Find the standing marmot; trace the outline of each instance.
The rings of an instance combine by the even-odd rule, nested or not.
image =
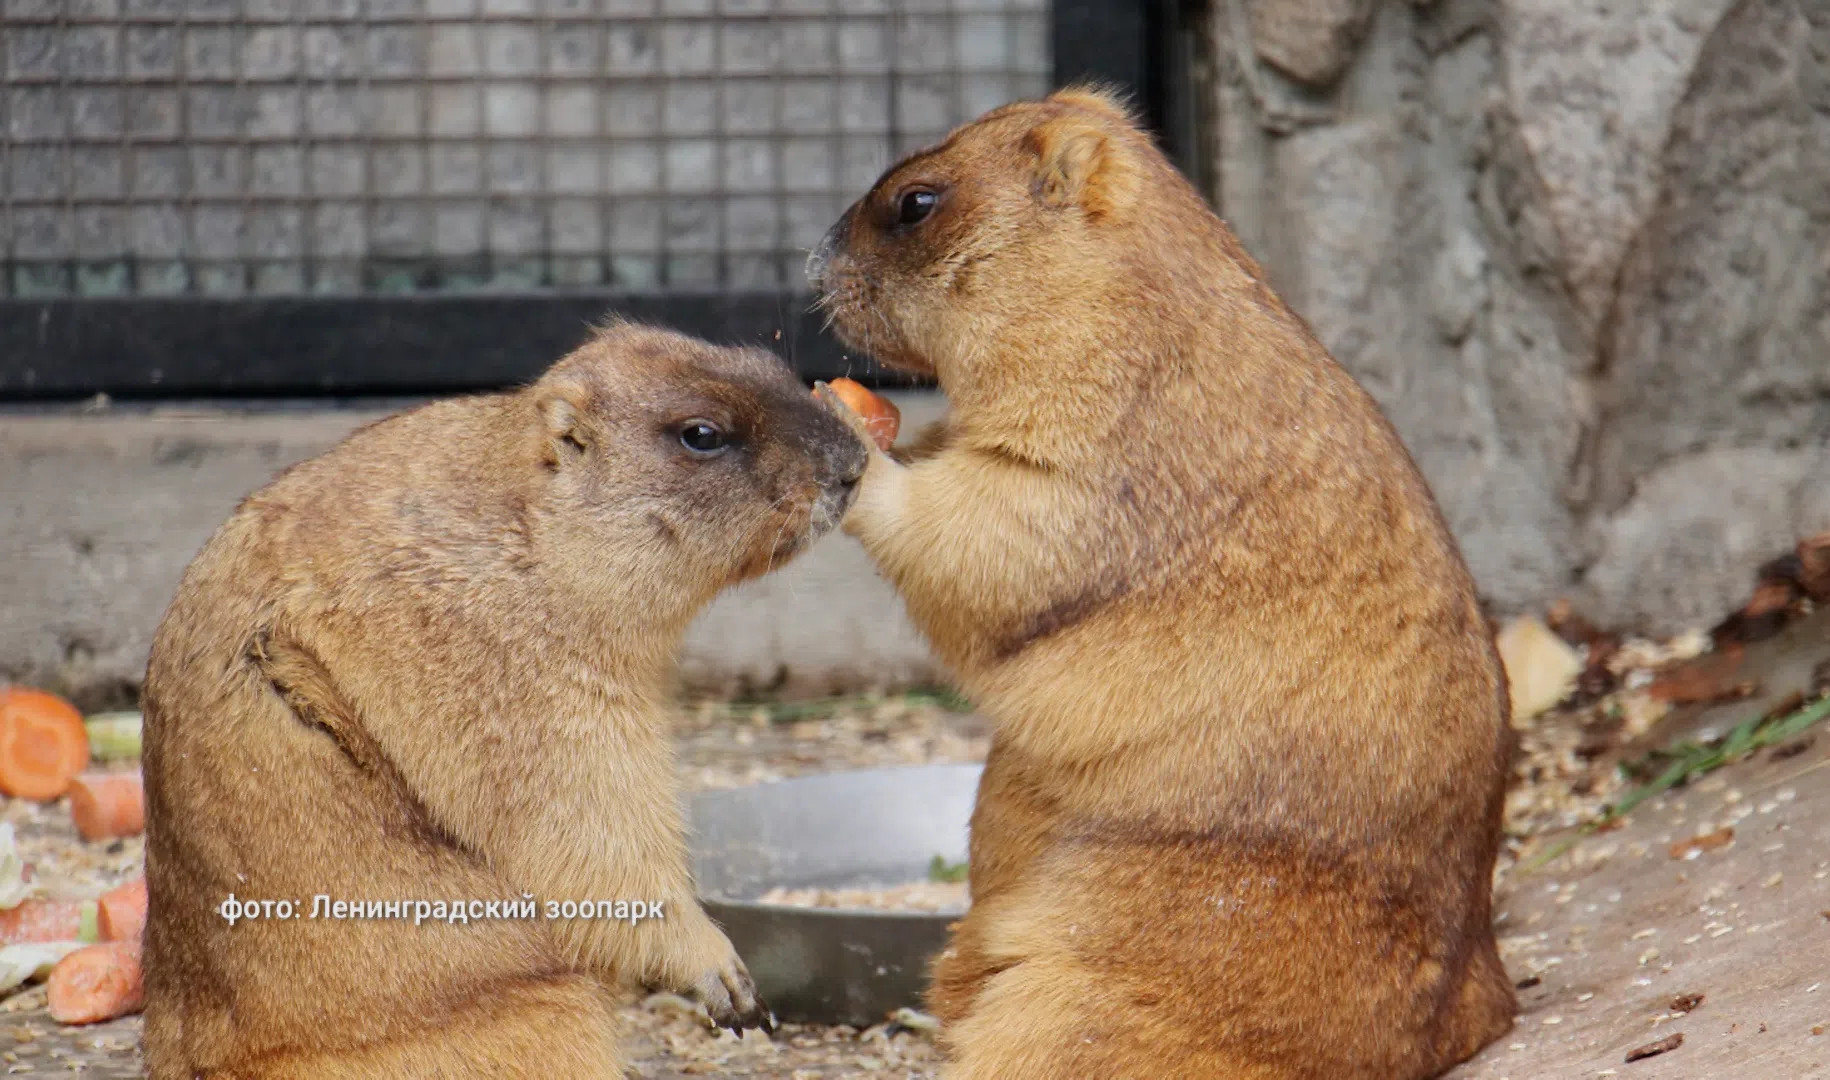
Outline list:
[[[1260,269],[1116,102],[1095,92],[1073,91],[995,111],[894,167],[844,215],[809,261],[809,277],[843,337],[891,366],[936,373],[952,405],[945,432],[911,465],[874,452],[846,523],[902,593],[912,617],[997,729],[971,826],[971,908],[936,966],[930,1004],[944,1021],[953,1078],[1281,1078],[1409,1080],[1442,1072],[1508,1028],[1515,1003],[1490,930],[1490,892],[1511,739],[1502,673],[1464,565],[1421,477],[1375,404],[1265,285]]]
[[[841,516],[866,459],[849,430],[812,400],[777,358],[763,351],[719,348],[661,330],[622,325],[605,331],[521,392],[442,401],[373,424],[246,499],[190,567],[153,643],[145,691],[149,906],[145,1053],[152,1077],[622,1077],[611,1026],[615,984],[635,981],[698,996],[716,1022],[736,1028],[768,1022],[743,964],[697,903],[685,855],[665,707],[676,646],[691,617],[723,587],[780,565]],[[548,919],[548,902],[625,902],[591,917]],[[232,924],[220,914],[230,894],[257,910]],[[630,923],[631,901],[661,905],[661,915]]]

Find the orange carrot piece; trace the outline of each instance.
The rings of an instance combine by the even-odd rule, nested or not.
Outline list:
[[[82,928],[82,902],[50,899],[26,899],[13,909],[0,911],[0,945],[80,940]]]
[[[96,773],[79,774],[72,782],[69,790],[71,814],[80,835],[90,841],[138,835],[144,831],[145,810],[143,781],[139,773]]]
[[[98,923],[100,936],[103,941],[140,941],[147,918],[148,892],[145,877],[138,877],[104,894],[99,901]]]
[[[841,377],[827,383],[836,396],[863,419],[867,430],[880,449],[887,451],[896,439],[900,425],[900,411],[893,403],[853,380]]]
[[[53,1019],[64,1024],[85,1024],[109,1020],[141,1011],[145,1001],[141,945],[136,942],[106,942],[85,947],[69,954],[55,965],[47,982],[49,1012]]]
[[[46,692],[19,687],[0,688],[0,791],[12,796],[42,801],[56,800],[66,792],[71,780],[89,766],[90,752],[82,715],[69,702]]]

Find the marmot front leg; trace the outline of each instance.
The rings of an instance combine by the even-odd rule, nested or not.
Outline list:
[[[654,977],[646,984],[653,988],[671,990],[703,1003],[714,1024],[740,1034],[745,1027],[759,1027],[768,1034],[774,1031],[772,1016],[758,995],[752,979],[727,937],[693,900],[669,915],[664,925],[648,928],[659,932],[652,939]]]
[[[650,973],[642,982],[646,988],[668,990],[701,1002],[713,1023],[740,1035],[743,1029],[754,1027],[773,1034],[773,1020],[741,958],[724,933],[708,917],[694,899],[670,909],[665,921],[636,929],[646,933],[649,958],[644,970]]]
[[[660,900],[664,914],[634,923],[584,918],[553,924],[565,945],[604,977],[672,991],[701,1001],[715,1025],[738,1031],[751,1026],[773,1031],[772,1020],[735,948],[700,907],[690,874],[682,818],[674,801],[635,798],[634,793],[656,790],[652,780],[635,780],[630,774],[651,770],[672,774],[672,762],[665,745],[635,747],[624,743],[616,753],[595,754],[590,773],[601,778],[596,809],[553,807],[509,848],[518,854],[548,847],[550,854],[520,860],[524,872],[545,879],[532,886],[539,895],[559,898]],[[557,866],[559,857],[572,865]]]

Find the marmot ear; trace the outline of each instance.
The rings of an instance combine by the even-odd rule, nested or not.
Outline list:
[[[556,466],[589,450],[590,438],[583,422],[587,395],[583,388],[571,384],[562,383],[544,388],[537,404],[544,430],[543,448],[547,464]]]
[[[1036,156],[1033,190],[1045,204],[1053,206],[1077,205],[1093,218],[1104,218],[1119,212],[1132,202],[1136,180],[1127,159],[1127,149],[1100,123],[1101,117],[1083,110],[1069,108],[1034,126],[1025,138],[1026,147]]]
[[[1095,83],[1082,83],[1060,89],[1048,95],[1047,102],[1083,109],[1097,113],[1109,120],[1127,126],[1136,126],[1137,120],[1123,94],[1115,88]]]

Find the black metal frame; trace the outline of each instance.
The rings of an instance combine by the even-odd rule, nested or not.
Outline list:
[[[1051,10],[1054,83],[1058,86],[1087,82],[1104,84],[1128,93],[1166,152],[1185,172],[1194,177],[1199,169],[1198,124],[1191,68],[1193,35],[1190,23],[1205,7],[1199,0],[1054,0]]]
[[[805,295],[774,292],[680,292],[671,291],[325,297],[0,299],[0,400],[68,400],[105,392],[118,398],[408,395],[488,389],[524,382],[585,338],[591,323],[616,315],[659,322],[711,340],[765,345],[781,353],[808,379],[849,375],[880,385],[907,382],[848,355],[822,328]],[[1053,0],[1051,32],[1056,86],[1094,80],[1129,93],[1173,160],[1192,175],[1199,166],[1185,23],[1194,0]]]
[[[845,355],[800,296],[721,292],[632,294],[554,293],[272,298],[71,299],[0,302],[0,398],[72,398],[102,392],[121,397],[223,397],[448,393],[500,387],[525,381],[586,339],[592,325],[615,315],[672,326],[721,343],[762,345],[782,354],[808,379],[850,375],[880,383],[899,381]]]

